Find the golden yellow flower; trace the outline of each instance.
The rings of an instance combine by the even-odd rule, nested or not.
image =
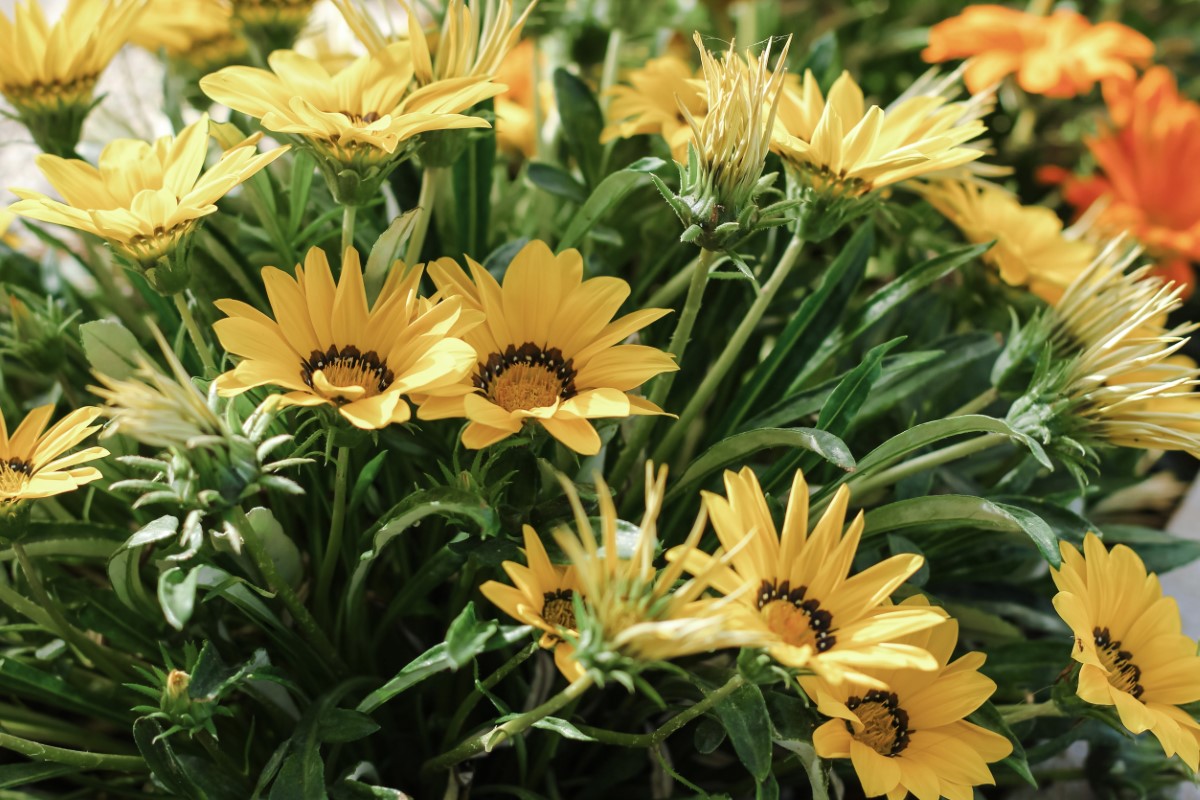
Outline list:
[[[1193,772],[1200,766],[1200,725],[1180,705],[1200,701],[1200,664],[1196,642],[1182,633],[1179,609],[1173,598],[1163,596],[1158,576],[1147,572],[1144,563],[1132,549],[1120,544],[1107,551],[1096,534],[1089,533],[1084,541],[1084,555],[1067,543],[1061,543],[1062,566],[1051,573],[1059,592],[1053,599],[1055,608],[1076,635],[1072,656],[1080,665],[1077,695],[1091,704],[1115,706],[1122,722],[1134,734],[1150,731],[1159,741],[1168,757],[1177,753]]]
[[[539,644],[545,649],[553,649],[555,662],[562,675],[572,682],[583,674],[583,669],[574,659],[574,646],[563,638],[565,633],[577,637],[574,601],[580,590],[574,566],[559,566],[551,562],[540,538],[531,526],[525,525],[523,530],[526,565],[505,561],[502,566],[512,582],[512,586],[496,581],[488,581],[479,587],[486,598],[512,618],[543,631]]]
[[[147,7],[130,35],[130,42],[154,52],[162,49],[169,59],[186,64],[197,73],[204,74],[236,62],[247,54],[247,43],[234,31],[231,6],[221,0],[148,0]]]
[[[152,143],[131,139],[115,139],[102,150],[98,169],[84,161],[43,154],[38,156],[35,163],[66,202],[59,202],[33,190],[12,189],[22,199],[9,209],[24,217],[74,228],[106,239],[120,255],[144,269],[159,289],[169,294],[186,287],[186,265],[162,263],[184,247],[204,217],[217,211],[216,201],[281,155],[284,147],[260,155],[256,149],[258,134],[227,150],[212,168],[203,171],[209,144],[209,122],[206,115],[173,137],[165,136]]]
[[[658,134],[666,141],[676,162],[686,163],[688,146],[692,139],[692,129],[683,110],[695,120],[703,119],[709,108],[702,78],[681,58],[670,55],[651,59],[643,67],[630,71],[626,77],[630,85],[617,85],[609,90],[610,101],[606,111],[608,124],[602,132],[601,143],[642,134]]]
[[[47,429],[54,410],[53,404],[32,409],[10,437],[4,420],[0,417],[0,505],[10,506],[23,500],[41,498],[71,491],[102,476],[95,467],[79,465],[108,456],[108,451],[101,447],[90,447],[70,454],[66,453],[101,427],[92,424],[101,414],[100,409],[89,407],[77,409]]]
[[[239,66],[228,67],[200,80],[201,89],[212,99],[260,120],[263,127],[313,150],[338,201],[358,205],[374,198],[380,181],[409,154],[419,134],[440,130],[488,127],[484,119],[459,113],[501,90],[485,78],[463,78],[443,81],[414,90],[414,67],[408,43],[395,43],[372,55],[363,56],[332,76],[319,62],[290,50],[278,50],[269,55],[270,70]]]
[[[997,269],[1002,280],[1010,285],[1028,286],[1030,291],[1048,302],[1056,302],[1071,282],[1086,270],[1098,253],[1098,245],[1083,239],[1074,231],[1065,231],[1057,214],[1047,207],[1022,205],[1016,197],[998,186],[985,182],[945,181],[922,186],[919,191],[926,200],[961,230],[965,238],[972,243],[996,242],[982,258]]]
[[[416,393],[431,395],[456,390],[475,362],[474,350],[456,335],[474,320],[456,299],[434,304],[417,294],[422,270],[396,263],[375,303],[369,308],[358,254],[347,248],[336,287],[325,251],[314,247],[307,252],[304,267],[297,265],[294,278],[278,268],[266,267],[262,273],[275,319],[241,301],[225,299],[215,305],[228,316],[213,325],[222,346],[244,360],[216,379],[220,395],[233,396],[259,386],[272,385],[288,390],[280,399],[282,405],[314,406],[332,405],[352,424],[363,429],[376,429],[409,420],[410,410],[404,396]]]
[[[788,166],[815,188],[846,196],[857,196],[888,185],[964,165],[983,156],[984,150],[962,145],[984,133],[985,127],[978,118],[986,108],[985,98],[977,97],[966,103],[950,102],[941,94],[947,87],[931,82],[922,82],[914,93],[900,98],[886,110],[874,105],[867,108],[861,88],[846,71],[835,81],[826,100],[810,70],[806,72],[801,87],[786,86],[780,101],[772,146]]]
[[[52,25],[46,18],[38,0],[19,0],[13,9],[12,18],[0,12],[0,91],[16,109],[18,115],[44,151],[65,155],[73,152],[84,119],[93,104],[93,92],[100,75],[124,44],[143,9],[145,0],[69,0],[61,16]]]
[[[556,255],[543,242],[535,240],[523,247],[508,266],[502,286],[479,264],[467,257],[470,277],[451,259],[443,258],[429,266],[429,272],[441,294],[461,298],[465,308],[481,311],[486,321],[463,336],[475,349],[475,369],[456,397],[447,396],[421,401],[420,419],[467,417],[470,421],[461,438],[468,448],[484,448],[520,431],[526,420],[538,423],[565,445],[582,454],[597,454],[601,443],[590,419],[664,413],[656,405],[630,392],[657,374],[678,369],[671,356],[653,347],[620,342],[670,311],[649,308],[612,320],[631,290],[619,277],[598,277],[583,281],[583,261],[578,251],[572,249]]]
[[[545,96],[544,85],[535,88],[533,84],[534,60],[537,54],[532,41],[527,40],[520,43],[509,52],[497,71],[495,80],[508,87],[503,93],[495,97],[494,104],[496,119],[495,126],[498,146],[502,151],[531,158],[536,154],[537,137],[535,103],[540,103],[543,110],[552,106],[553,99]]]
[[[928,609],[887,605],[890,594],[919,569],[924,560],[918,555],[895,555],[853,576],[849,574],[864,526],[861,512],[842,535],[850,491],[842,485],[810,536],[808,532],[808,486],[801,471],[795,474],[781,536],[777,532],[761,488],[752,469],[724,473],[727,498],[706,491],[701,495],[730,566],[719,566],[717,557],[697,551],[672,550],[667,557],[694,575],[705,575],[718,593],[738,597],[736,625],[765,635],[769,653],[783,665],[810,670],[831,684],[851,680],[877,687],[884,686],[866,670],[906,668],[935,669],[935,661],[925,649],[896,641],[901,637],[940,623],[942,617]]]
[[[932,628],[899,637],[897,641],[928,651],[938,663],[934,670],[866,670],[880,683],[887,683],[886,691],[850,681],[835,686],[815,678],[800,678],[805,692],[816,702],[819,712],[831,718],[813,733],[813,745],[821,758],[850,758],[867,797],[886,795],[891,800],[903,800],[910,792],[921,800],[972,800],[975,785],[995,783],[987,764],[1005,758],[1013,751],[1007,738],[965,720],[993,694],[997,685],[978,671],[986,659],[983,653],[971,652],[950,663],[958,633],[957,622],[949,618]],[[904,602],[902,608],[929,608],[927,599],[917,594]]]

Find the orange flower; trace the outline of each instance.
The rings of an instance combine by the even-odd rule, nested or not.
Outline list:
[[[997,5],[980,5],[967,7],[963,13],[931,27],[929,45],[921,54],[926,61],[932,63],[971,57],[964,76],[965,84],[972,93],[978,92],[1014,73],[1021,88],[1028,92],[1053,97],[1071,97],[1089,92],[1097,81],[1112,78],[1135,78],[1135,66],[1144,66],[1154,53],[1153,43],[1143,35],[1120,23],[1104,22],[1093,26],[1083,15],[1063,9],[1046,18]]]
[[[1180,268],[1180,262],[1200,260],[1200,163],[1200,105],[1179,95],[1173,74],[1164,67],[1154,67],[1139,80],[1106,80],[1103,89],[1112,124],[1098,135],[1084,140],[1098,166],[1095,174],[1087,177],[1069,176],[1062,181],[1064,198],[1081,213],[1096,205],[1096,228],[1112,234],[1129,230],[1175,278],[1192,276]],[[1042,177],[1056,177],[1052,171]]]

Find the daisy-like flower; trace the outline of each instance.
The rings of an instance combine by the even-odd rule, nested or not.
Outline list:
[[[727,471],[724,476],[727,498],[706,491],[701,495],[730,566],[718,566],[719,558],[699,551],[672,550],[667,557],[694,575],[706,575],[716,592],[739,598],[736,625],[766,636],[768,653],[785,666],[807,669],[833,685],[848,680],[882,688],[883,684],[866,670],[901,668],[934,669],[937,665],[926,649],[897,641],[899,637],[937,625],[943,618],[931,609],[886,604],[892,592],[919,569],[924,560],[918,555],[895,555],[857,574],[849,575],[864,525],[861,511],[843,535],[850,490],[842,486],[810,536],[808,529],[808,487],[801,471],[795,474],[781,536],[777,532],[761,488],[753,471],[746,467],[740,472]]]
[[[474,321],[455,299],[435,304],[417,295],[422,270],[396,264],[373,306],[368,306],[359,256],[355,249],[347,249],[336,286],[325,252],[315,247],[308,251],[303,268],[297,264],[294,278],[278,268],[265,267],[262,274],[275,319],[239,300],[218,300],[215,305],[229,317],[213,325],[222,346],[243,359],[234,369],[216,378],[220,395],[233,396],[259,386],[278,386],[288,391],[279,398],[282,405],[314,406],[333,405],[345,419],[360,429],[377,429],[410,419],[410,409],[404,397],[416,393],[435,396],[445,390],[455,391],[476,360],[474,350],[455,335]]]
[[[1051,574],[1059,591],[1053,600],[1055,608],[1074,633],[1073,657],[1080,665],[1077,695],[1091,704],[1115,706],[1121,721],[1134,734],[1150,731],[1159,740],[1167,756],[1178,754],[1193,772],[1200,766],[1200,724],[1178,706],[1200,701],[1200,658],[1196,654],[1196,642],[1182,633],[1179,609],[1173,598],[1164,597],[1157,574],[1147,573],[1144,563],[1132,549],[1120,544],[1107,551],[1096,534],[1086,535],[1083,554],[1066,542],[1061,543],[1062,566]]]
[[[317,0],[230,0],[234,20],[244,33],[258,43],[260,51],[264,53],[291,47],[308,20]]]
[[[1077,231],[1064,229],[1062,222],[1052,210],[1044,207],[1022,205],[1015,196],[996,185],[982,182],[944,181],[923,186],[918,190],[924,198],[962,231],[963,236],[972,243],[996,242],[982,258],[997,270],[1001,279],[1009,285],[1028,286],[1031,292],[1051,303],[1060,298],[1068,285],[1088,268],[1098,253],[1097,245],[1081,238]]]
[[[975,785],[995,783],[987,764],[1003,759],[1013,751],[1007,738],[965,720],[993,694],[997,685],[978,671],[986,659],[983,653],[972,652],[950,662],[958,634],[958,623],[950,618],[931,628],[901,637],[897,640],[928,651],[938,663],[934,670],[868,670],[887,690],[850,681],[834,686],[811,676],[799,679],[806,693],[814,700],[820,713],[832,718],[813,733],[813,746],[821,758],[850,758],[867,797],[886,796],[891,800],[903,800],[910,792],[919,800],[972,800]],[[901,605],[908,608],[929,608],[927,599],[916,594]]]
[[[73,154],[84,120],[94,104],[93,93],[100,75],[124,44],[143,10],[145,0],[69,0],[60,18],[52,24],[46,18],[38,0],[18,0],[10,17],[0,12],[0,91],[16,110],[18,116],[43,151],[60,155]]]
[[[583,674],[583,669],[574,659],[574,647],[563,635],[577,636],[574,601],[580,590],[573,566],[558,566],[551,561],[539,536],[531,526],[523,527],[524,549],[527,565],[506,561],[501,564],[513,585],[490,580],[479,587],[486,598],[512,618],[541,630],[540,647],[554,650],[555,663],[564,677],[573,682]]]
[[[965,145],[987,130],[979,119],[990,105],[990,97],[979,95],[966,102],[950,102],[944,93],[951,89],[947,81],[921,81],[919,91],[903,96],[885,110],[877,106],[866,106],[862,90],[846,71],[832,85],[826,99],[811,72],[807,70],[800,88],[785,87],[779,108],[772,147],[801,184],[838,197],[858,197],[875,189],[962,166],[983,156],[985,150]]]
[[[643,67],[630,71],[626,77],[629,85],[616,85],[609,90],[610,101],[606,111],[608,122],[601,135],[601,143],[642,134],[658,134],[666,141],[675,160],[680,163],[687,163],[689,143],[692,139],[692,128],[688,121],[688,115],[694,120],[702,120],[708,109],[704,84],[685,60],[673,55],[650,59]]]
[[[93,424],[101,414],[100,409],[91,407],[77,409],[46,429],[54,411],[53,404],[32,409],[10,436],[4,420],[0,417],[0,508],[10,510],[21,501],[46,497],[71,491],[102,476],[95,467],[81,465],[108,456],[108,451],[101,447],[90,447],[68,454],[70,450],[101,427]]]
[[[363,56],[332,76],[318,61],[290,50],[278,50],[269,55],[270,70],[239,66],[228,67],[201,79],[201,88],[211,99],[260,120],[263,127],[313,152],[336,199],[342,204],[361,205],[375,198],[381,181],[412,152],[419,135],[433,131],[489,126],[484,119],[459,113],[502,90],[484,78],[470,77],[437,82],[422,88],[415,88],[412,49],[407,43],[394,43],[373,54]]]
[[[188,76],[196,79],[225,66],[236,63],[247,55],[246,40],[234,31],[231,6],[221,0],[148,0],[147,7],[130,35],[131,42],[152,52],[163,51],[171,63],[185,66]]]
[[[544,242],[534,240],[522,248],[512,260],[500,285],[481,265],[467,258],[470,276],[452,259],[441,259],[427,268],[442,295],[461,298],[465,308],[481,311],[486,321],[463,336],[475,349],[475,369],[457,395],[423,399],[418,415],[422,420],[466,416],[470,421],[461,439],[468,448],[483,448],[519,432],[526,421],[537,423],[566,446],[585,455],[598,453],[601,441],[590,420],[662,413],[661,408],[630,392],[657,374],[678,369],[671,356],[653,347],[621,343],[632,334],[670,312],[664,309],[646,309],[612,319],[630,293],[629,284],[616,277],[583,278],[583,260],[574,249],[555,255]]]
[[[165,136],[152,143],[131,139],[112,140],[101,153],[98,169],[84,161],[43,154],[35,159],[38,167],[66,202],[60,202],[33,190],[12,189],[21,200],[9,209],[24,217],[74,228],[103,238],[124,258],[145,272],[153,285],[166,295],[184,290],[190,277],[186,260],[192,237],[204,217],[217,211],[216,201],[283,154],[284,147],[260,155],[256,148],[258,134],[227,150],[212,168],[203,171],[209,144],[209,121],[205,115],[175,136]]]
[[[1167,262],[1200,260],[1200,191],[1194,165],[1200,164],[1200,105],[1180,96],[1172,73],[1164,67],[1151,68],[1140,80],[1115,80],[1104,83],[1104,94],[1113,124],[1084,141],[1096,161],[1097,173],[1085,179],[1068,179],[1063,195],[1082,212],[1094,207],[1097,227],[1112,234],[1128,231],[1156,258]]]
[[[931,27],[929,45],[921,55],[930,64],[970,57],[964,78],[969,91],[978,92],[1015,73],[1018,85],[1027,92],[1063,98],[1089,93],[1096,82],[1114,78],[1133,78],[1136,68],[1148,63],[1154,52],[1153,42],[1135,30],[1116,22],[1104,22],[1094,26],[1078,12],[1062,9],[1046,17],[996,5],[968,6],[962,14],[943,21]]]

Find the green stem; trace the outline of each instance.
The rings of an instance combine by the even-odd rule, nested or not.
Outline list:
[[[653,293],[642,306],[648,308],[658,308],[670,306],[687,288],[692,277],[693,272],[700,255],[692,260]]]
[[[345,446],[339,448],[335,469],[333,505],[329,535],[320,564],[315,594],[318,608],[327,609],[330,605],[330,591],[333,575],[341,554],[346,512],[350,448]]]
[[[858,481],[852,479],[848,482],[857,496],[864,496],[871,492],[894,484],[905,478],[988,449],[1008,441],[1009,437],[1003,434],[992,433],[942,448],[894,466]]]
[[[809,745],[805,744],[795,751],[807,774],[811,789],[813,800],[828,800],[829,796],[826,775],[821,761],[814,748]]]
[[[947,418],[973,414],[980,412],[995,401],[998,397],[998,392],[995,387],[991,387],[946,416]]]
[[[702,249],[699,256],[693,263],[688,291],[684,306],[670,343],[669,351],[674,357],[675,363],[682,368],[683,359],[701,304],[708,277],[716,255],[713,251]],[[635,421],[631,436],[613,470],[610,483],[614,486],[622,485],[634,463],[639,457],[649,437],[651,426],[656,418],[644,415]],[[656,377],[649,399],[661,408],[669,393],[677,372],[669,372]]]
[[[1052,699],[1039,703],[1025,703],[996,706],[1007,724],[1011,724],[1042,717],[1062,717],[1067,716]]]
[[[405,251],[404,262],[409,268],[419,262],[429,228],[439,180],[441,172],[440,168],[426,167],[423,173],[418,199],[417,214]]]
[[[210,377],[216,374],[217,370],[215,362],[192,313],[184,293],[180,292],[173,296],[175,304],[181,316],[183,324],[193,344],[199,355],[206,373]]]
[[[678,419],[672,426],[668,434],[653,454],[656,461],[662,461],[668,453],[672,453],[693,422],[731,369],[739,356],[743,354],[747,342],[792,269],[797,262],[804,245],[803,239],[798,236],[793,236],[771,276],[763,286],[757,297],[729,340],[714,365],[710,368]]]
[[[623,43],[624,33],[620,27],[614,27],[609,33],[602,70],[598,96],[603,114],[607,115],[608,109],[611,102],[611,97],[608,90],[617,82],[620,59],[620,49]],[[609,161],[617,140],[613,138],[603,146],[600,175],[607,174]]]
[[[354,247],[354,234],[357,208],[356,206],[347,204],[343,208],[342,230],[341,237],[341,255],[344,259],[347,250]]]
[[[580,731],[602,742],[618,746],[648,748],[658,745],[692,721],[710,709],[746,683],[741,674],[735,674],[722,686],[704,696],[704,698],[670,719],[656,730],[645,734],[632,734],[614,731],[583,725],[577,725]]]
[[[124,772],[146,772],[148,769],[142,757],[85,752],[54,747],[0,732],[0,748],[15,751],[36,761],[56,763],[88,769],[105,769]]]
[[[456,747],[426,762],[422,769],[425,774],[435,773],[482,753],[489,753],[506,740],[516,737],[540,720],[553,714],[585,693],[593,684],[592,676],[586,673],[560,692],[538,706],[511,719],[506,722],[465,741]]]
[[[266,301],[262,292],[249,279],[242,267],[218,236],[208,234],[205,238],[207,254],[227,272],[251,301],[260,306],[266,305]]]
[[[276,594],[291,614],[305,639],[318,651],[335,672],[346,673],[348,669],[334,647],[293,589],[279,574],[277,568],[246,515],[240,507],[235,506],[230,512],[234,526],[241,534],[245,548],[271,591]]]
[[[483,696],[483,692],[488,690],[502,680],[539,649],[537,642],[533,641],[517,653],[476,686],[461,703],[451,719],[444,737],[444,746],[456,737],[467,717]]]

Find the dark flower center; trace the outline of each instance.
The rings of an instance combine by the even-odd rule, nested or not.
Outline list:
[[[865,697],[851,696],[846,703],[847,707],[856,714],[864,728],[856,734],[850,722],[845,722],[854,739],[865,744],[883,756],[894,757],[908,746],[910,734],[908,713],[899,706],[897,695],[891,692],[871,691]]]
[[[1121,649],[1121,641],[1113,641],[1108,628],[1095,627],[1093,633],[1095,646],[1100,660],[1107,670],[1109,683],[1114,687],[1129,694],[1138,700],[1144,692],[1144,687],[1140,684],[1141,671],[1132,660],[1133,656],[1131,652]]]
[[[543,619],[550,625],[570,630],[574,630],[576,626],[576,620],[574,610],[574,592],[570,589],[559,589],[554,591],[544,593],[544,602],[542,612]]]
[[[807,586],[791,589],[788,581],[778,582],[763,580],[756,598],[757,607],[765,616],[770,629],[781,636],[787,644],[795,646],[811,645],[819,652],[826,652],[836,644],[831,612],[822,608],[818,598],[806,598]]]
[[[574,383],[576,372],[571,359],[565,359],[558,348],[543,349],[528,342],[520,346],[509,345],[503,353],[492,353],[484,364],[480,364],[473,384],[483,391],[487,398],[507,411],[529,410],[553,405],[556,401],[568,399],[577,392]]]
[[[21,491],[28,483],[32,475],[32,464],[17,457],[6,460],[0,460],[0,491],[11,494]]]
[[[326,352],[313,350],[308,359],[301,362],[300,374],[305,385],[314,389],[313,375],[320,370],[329,383],[337,387],[358,386],[365,390],[365,396],[372,396],[385,391],[395,379],[394,373],[374,350],[362,353],[353,345],[344,346],[339,350],[336,345],[331,345]],[[340,405],[357,398],[336,395],[327,399]]]

